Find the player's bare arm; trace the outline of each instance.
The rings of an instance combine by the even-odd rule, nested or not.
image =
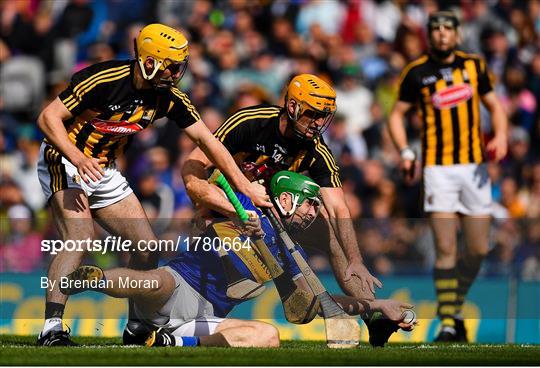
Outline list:
[[[249,182],[239,169],[234,160],[222,143],[215,138],[202,121],[198,122],[185,129],[186,134],[198,145],[205,154],[227,177],[238,190],[250,197],[257,206],[264,207],[271,207],[271,203],[264,187],[259,184]]]
[[[388,129],[391,138],[394,144],[401,154],[402,159],[401,168],[404,173],[410,173],[414,165],[415,155],[408,146],[408,142],[406,134],[404,119],[406,114],[412,106],[410,103],[397,100],[388,119]]]
[[[411,304],[391,299],[384,299],[364,300],[347,296],[339,295],[334,295],[332,296],[341,307],[350,315],[362,315],[370,318],[373,313],[378,312],[382,313],[384,317],[396,323],[401,329],[408,330],[412,330],[417,321],[413,320],[406,322],[404,312],[405,310],[415,308]]]
[[[338,240],[334,232],[329,229],[329,259],[333,272],[340,287],[344,292],[347,295],[359,298],[373,300],[375,296],[368,287],[362,288],[362,283],[356,282],[356,280],[351,278],[351,279],[345,281],[345,276],[348,265],[348,261]],[[324,208],[320,211],[326,219],[328,216]]]
[[[206,170],[212,166],[212,163],[198,146],[189,155],[182,168],[182,175],[187,192],[191,199],[197,206],[218,212],[229,218],[234,219],[237,215],[229,201],[221,195],[216,195],[221,192],[217,186],[208,183]]]
[[[496,92],[491,91],[481,97],[482,102],[490,112],[493,127],[495,134],[493,138],[487,143],[486,148],[488,152],[493,152],[493,157],[495,161],[499,161],[506,156],[508,145],[508,122],[506,114],[500,102],[495,93]]]
[[[332,295],[332,297],[346,313],[352,316],[361,316],[368,319],[376,312],[381,312],[385,318],[396,323],[398,327],[408,331],[413,329],[417,321],[404,322],[404,310],[415,308],[410,304],[391,299],[370,299],[340,295]],[[297,287],[305,292],[306,304],[311,306],[312,298],[315,298],[304,277],[300,275],[294,282]],[[315,313],[309,313],[312,311],[306,310],[306,314],[300,318],[297,314],[289,318],[288,313],[292,313],[291,309],[284,308],[285,314],[289,321],[293,321],[295,318],[302,320],[302,323],[308,323],[315,317]]]
[[[99,181],[104,173],[100,165],[103,162],[91,157],[88,157],[75,146],[69,139],[65,128],[63,122],[73,116],[58,97],[46,107],[38,117],[38,126],[44,134],[49,142],[53,145],[75,166],[76,166],[81,177],[88,184],[88,179],[95,181]]]
[[[359,277],[361,284],[362,291],[369,290],[375,294],[375,285],[381,288],[382,284],[377,278],[371,275],[363,263],[351,218],[349,210],[345,202],[343,191],[341,188],[334,188],[322,187],[321,194],[325,209],[326,209],[330,223],[347,259],[348,264],[344,274],[338,273],[337,277],[342,278],[345,282],[349,280],[354,276]]]

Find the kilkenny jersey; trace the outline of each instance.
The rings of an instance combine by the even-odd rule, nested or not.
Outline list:
[[[269,105],[260,105],[241,109],[229,118],[216,130],[215,135],[231,153],[237,162],[253,162],[259,164],[266,164],[278,170],[288,170],[296,172],[303,172],[307,171],[309,176],[318,184],[323,187],[341,187],[339,169],[331,152],[321,136],[313,141],[301,142],[284,138],[279,130],[279,117],[284,112],[281,107]]]
[[[480,104],[479,97],[491,91],[492,86],[484,60],[476,56],[456,51],[454,61],[450,64],[442,64],[434,60],[431,56],[425,55],[409,64],[401,74],[399,89],[399,100],[416,105],[423,122],[422,137],[422,153],[424,166],[463,164],[484,162],[485,158],[480,121]]]
[[[155,120],[166,116],[175,121],[180,128],[186,128],[200,119],[199,114],[186,95],[175,87],[165,92],[157,92],[152,89],[137,90],[133,86],[135,61],[119,61],[115,60],[99,63],[88,67],[74,74],[70,84],[59,96],[60,100],[72,114],[73,118],[66,120],[64,124],[71,142],[88,157],[100,158],[105,157],[109,165],[128,148],[133,138],[134,134],[152,125]]]
[[[193,241],[189,248],[185,250],[166,265],[170,267],[180,274],[189,285],[214,306],[214,316],[225,317],[234,307],[243,301],[228,298],[226,294],[227,288],[227,281],[226,272],[219,255],[213,248],[209,251],[204,249],[200,243],[196,249]],[[301,272],[289,252],[278,244],[279,240],[267,217],[262,214],[253,204],[249,198],[241,193],[237,193],[238,198],[246,210],[255,210],[261,219],[261,225],[265,235],[263,239],[269,249],[290,279],[297,277]],[[229,257],[236,268],[244,277],[260,283],[268,282],[271,278],[270,272],[257,253],[256,248],[243,247],[237,251],[238,247],[228,252]],[[229,221],[213,223],[201,237],[205,237],[225,239],[232,239],[239,238],[243,243],[247,240],[233,223]],[[306,256],[301,247],[299,250],[305,258]]]

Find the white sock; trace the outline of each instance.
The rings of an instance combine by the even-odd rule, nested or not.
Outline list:
[[[42,336],[46,334],[50,331],[63,331],[63,328],[62,319],[57,317],[55,318],[46,319],[44,325],[42,332]]]

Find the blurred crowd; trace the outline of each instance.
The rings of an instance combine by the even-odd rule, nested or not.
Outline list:
[[[42,136],[35,124],[39,112],[65,88],[72,74],[90,64],[107,60],[133,58],[133,41],[142,25],[158,21],[185,31],[190,42],[189,68],[179,87],[189,95],[212,131],[238,108],[262,103],[283,104],[284,87],[294,74],[313,73],[331,81],[337,91],[338,115],[324,136],[340,166],[347,202],[357,226],[360,245],[370,267],[377,274],[431,271],[434,253],[430,231],[422,213],[420,169],[413,180],[401,180],[398,155],[384,126],[396,97],[399,75],[404,66],[427,50],[425,23],[430,12],[450,8],[462,19],[462,50],[483,55],[494,77],[495,89],[506,110],[511,124],[508,156],[499,164],[488,164],[493,187],[495,225],[492,234],[492,250],[483,273],[514,273],[528,279],[540,279],[540,112],[540,0],[446,0],[352,0],[348,1],[314,0],[243,0],[187,1],[165,0],[0,0],[0,212],[1,220],[0,271],[27,272],[47,264],[43,254],[36,250],[40,239],[56,237],[35,170]],[[186,156],[193,148],[193,143],[165,118],[136,136],[127,155],[118,162],[151,219],[162,237],[184,232],[194,213],[179,172]],[[418,152],[420,145],[420,122],[414,113],[408,119],[408,134]],[[483,111],[482,125],[486,140],[491,135],[490,115]],[[311,262],[322,270],[329,265],[315,251]],[[102,257],[101,262],[115,264],[119,259]]]

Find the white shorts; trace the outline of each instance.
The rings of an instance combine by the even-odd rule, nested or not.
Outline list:
[[[135,312],[141,317],[155,327],[164,327],[175,336],[207,336],[213,334],[220,323],[226,319],[214,316],[214,310],[212,304],[208,301],[195,290],[174,270],[165,265],[162,269],[170,273],[175,280],[175,290],[165,305],[153,316],[142,316],[135,305]]]
[[[424,210],[427,212],[439,212],[460,213],[464,215],[490,215],[492,211],[491,182],[487,170],[487,164],[458,164],[460,165],[436,166],[431,166],[425,167],[423,171],[424,189]]]
[[[80,177],[76,167],[51,146],[43,142],[40,149],[40,154],[38,164],[38,175],[42,189],[45,195],[47,200],[56,192],[70,188],[82,189],[88,198],[91,210],[106,207],[115,203],[125,198],[133,192],[124,176],[117,170],[115,165],[104,168],[104,175],[99,181],[86,184]]]

